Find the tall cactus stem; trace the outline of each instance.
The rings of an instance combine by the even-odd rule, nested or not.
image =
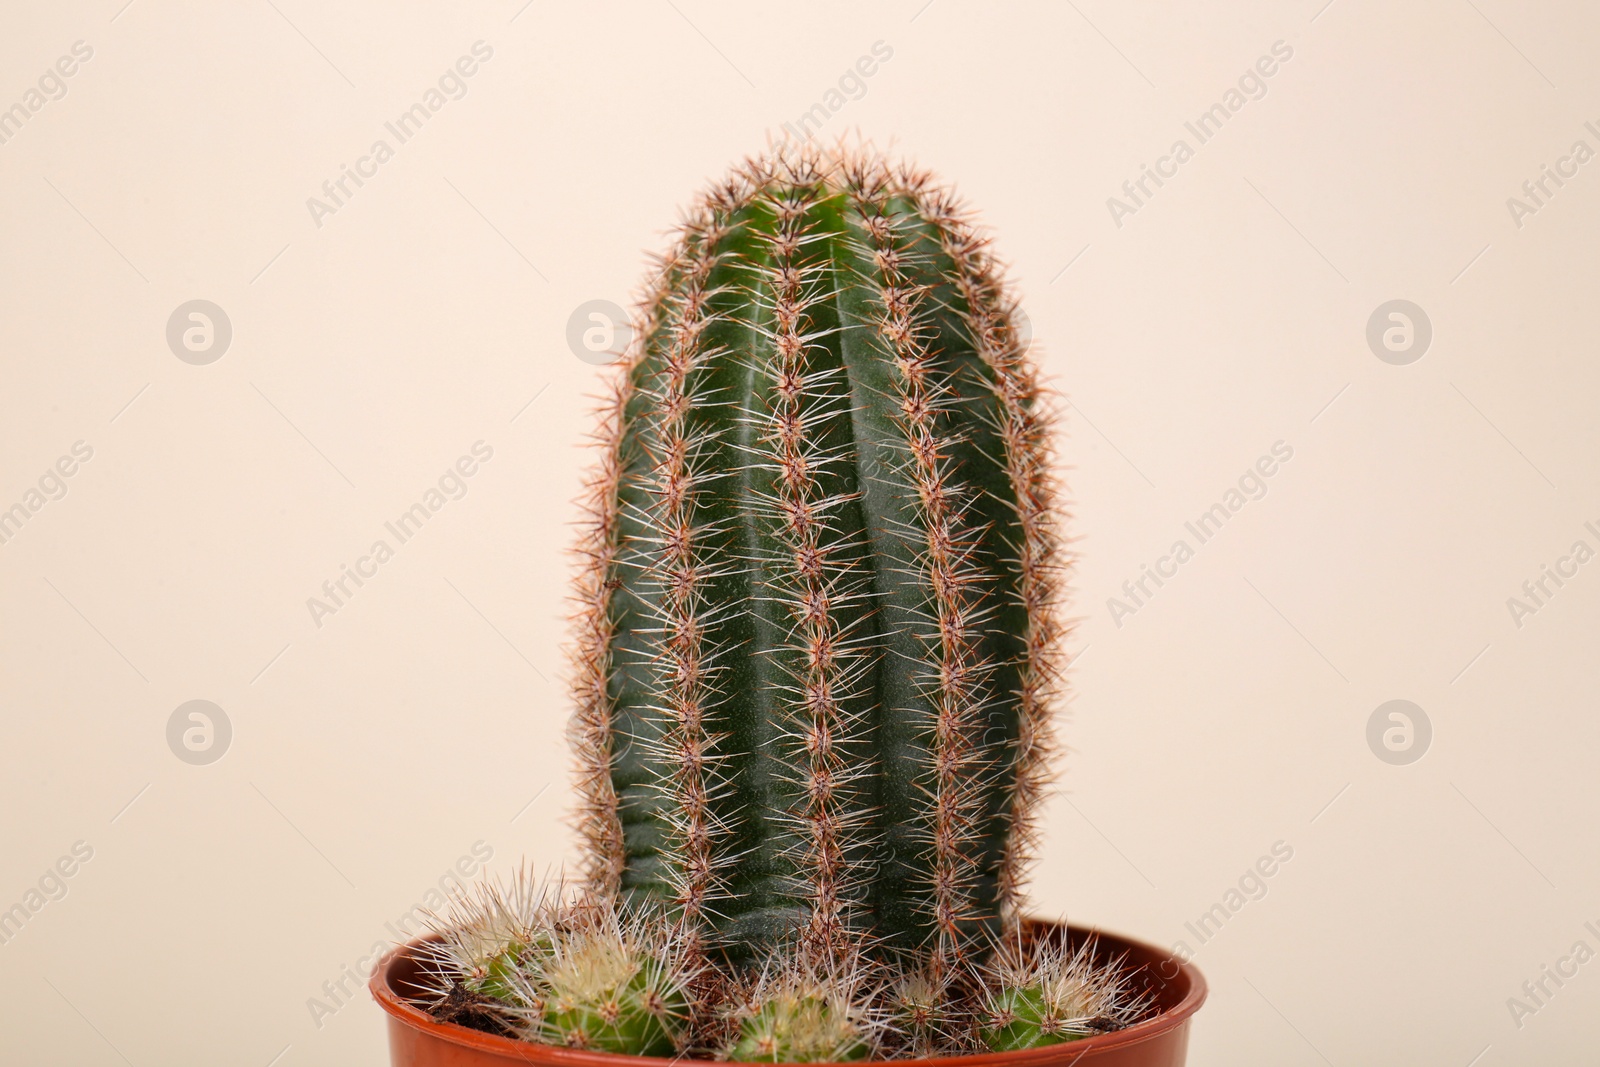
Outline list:
[[[604,423],[580,578],[574,735],[590,886],[605,896],[667,904],[691,939],[745,960],[789,936],[819,961],[867,949],[880,959],[912,960],[936,979],[973,959],[1015,912],[1051,751],[1049,723],[1058,681],[1060,551],[1049,472],[1049,420],[996,265],[957,201],[923,176],[860,153],[792,149],[746,164],[708,194],[687,220],[645,294],[632,348]]]

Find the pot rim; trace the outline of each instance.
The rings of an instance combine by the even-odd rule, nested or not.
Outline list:
[[[1044,1061],[1059,1061],[1066,1050],[1074,1053],[1069,1064],[1092,1052],[1143,1043],[1180,1027],[1203,1005],[1208,995],[1208,985],[1197,967],[1147,943],[1107,932],[1098,928],[1035,920],[1040,927],[1063,929],[1072,935],[1095,938],[1114,952],[1132,949],[1163,969],[1168,962],[1179,968],[1167,982],[1181,974],[1188,980],[1188,990],[1177,1004],[1153,1017],[1123,1029],[1067,1043],[1015,1051],[978,1053],[918,1060],[862,1061],[892,1063],[899,1067],[990,1067],[997,1064],[1025,1067]],[[742,1061],[700,1061],[681,1057],[649,1057],[570,1049],[558,1046],[532,1043],[439,1021],[401,996],[390,984],[389,975],[396,962],[413,954],[432,937],[415,939],[389,950],[376,965],[368,982],[371,995],[393,1020],[457,1046],[569,1067],[636,1067],[641,1064],[734,1063]],[[858,1063],[835,1067],[861,1067]],[[766,1063],[751,1067],[774,1067]]]

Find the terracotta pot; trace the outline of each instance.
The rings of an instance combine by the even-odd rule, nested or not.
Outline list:
[[[1148,945],[1096,931],[1042,923],[1028,923],[1032,937],[1063,938],[1074,944],[1095,936],[1099,957],[1125,956],[1137,984],[1150,994],[1157,1008],[1154,1016],[1120,1031],[1034,1050],[917,1061],[894,1061],[896,1067],[1110,1067],[1182,1067],[1185,1061],[1190,1019],[1206,999],[1207,986],[1198,969]],[[374,997],[387,1013],[392,1067],[508,1067],[512,1065],[547,1067],[657,1067],[694,1062],[587,1052],[524,1042],[434,1020],[408,998],[418,995],[416,980],[420,967],[416,954],[421,942],[413,942],[389,952],[378,964],[368,985]]]

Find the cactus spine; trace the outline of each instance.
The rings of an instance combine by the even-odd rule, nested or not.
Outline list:
[[[606,414],[583,554],[573,730],[588,878],[600,897],[667,904],[699,948],[739,961],[792,936],[819,960],[864,951],[942,972],[981,955],[1014,907],[1033,837],[1033,811],[1046,778],[1060,627],[1055,617],[1058,559],[1044,413],[996,267],[961,207],[925,177],[860,155],[798,151],[747,163],[697,205],[644,297],[632,351]]]

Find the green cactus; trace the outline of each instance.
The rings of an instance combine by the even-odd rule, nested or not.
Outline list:
[[[998,1052],[1035,1048],[1075,1040],[1118,1029],[1137,1019],[1147,1006],[1146,998],[1131,991],[1120,960],[1107,964],[1095,960],[1092,941],[1072,951],[1058,945],[1042,945],[1027,951],[1002,951],[992,968],[981,1036],[987,1049]]]
[[[739,1039],[730,1052],[730,1059],[742,1062],[801,1063],[822,1062],[849,1062],[866,1058],[870,1049],[856,1026],[840,1015],[832,1003],[815,993],[776,995],[741,1024]]]
[[[479,882],[473,892],[455,895],[445,915],[430,918],[438,938],[429,945],[423,981],[436,1003],[451,1004],[453,1013],[479,1018],[492,1030],[507,1027],[528,1003],[526,985],[518,981],[516,973],[550,950],[567,888],[559,882],[543,885],[523,871],[506,884]]]
[[[926,973],[912,972],[894,984],[889,1005],[888,1028],[899,1040],[904,1052],[912,1058],[922,1058],[976,1050],[970,1047],[971,1024],[962,990],[950,974],[941,979],[929,977]]]
[[[507,944],[503,950],[488,958],[482,965],[483,977],[466,983],[468,990],[506,1003],[515,1003],[519,1000],[513,978],[528,956],[531,946],[513,940]]]
[[[875,993],[864,980],[865,971],[857,960],[843,960],[820,967],[787,950],[779,950],[769,961],[763,973],[734,1015],[739,1027],[723,1058],[735,1061],[778,1063],[851,1062],[868,1058],[876,1051],[880,1032],[871,1003]]]
[[[509,980],[519,988],[515,1000],[528,1006],[523,1015],[526,1033],[542,1042],[578,1049],[648,1056],[672,1056],[680,1051],[689,1017],[688,984],[693,973],[682,959],[672,932],[662,923],[591,910],[579,915],[569,928],[555,932],[550,951],[508,973]]]
[[[981,953],[1015,903],[1032,839],[1032,814],[1046,778],[1059,626],[1054,615],[1058,570],[1046,418],[998,270],[962,209],[925,177],[858,156],[799,152],[747,163],[699,204],[646,294],[632,352],[606,421],[584,552],[574,727],[588,874],[599,895],[667,903],[704,944],[736,962],[793,933],[826,957],[870,943],[880,958],[913,958],[942,969]]]
[[[1063,566],[1050,471],[1049,422],[1012,303],[982,239],[952,197],[925,178],[861,154],[789,150],[744,165],[698,204],[650,284],[602,427],[581,552],[573,721],[585,873],[583,896],[485,893],[442,933],[448,963],[435,982],[439,1011],[485,1015],[530,1040],[608,1052],[814,1063],[1038,1047],[1128,1024],[1147,1006],[1129,993],[1117,962],[1024,939],[1020,886],[1034,845],[1035,809],[1048,783],[1062,626],[1055,615]]]

